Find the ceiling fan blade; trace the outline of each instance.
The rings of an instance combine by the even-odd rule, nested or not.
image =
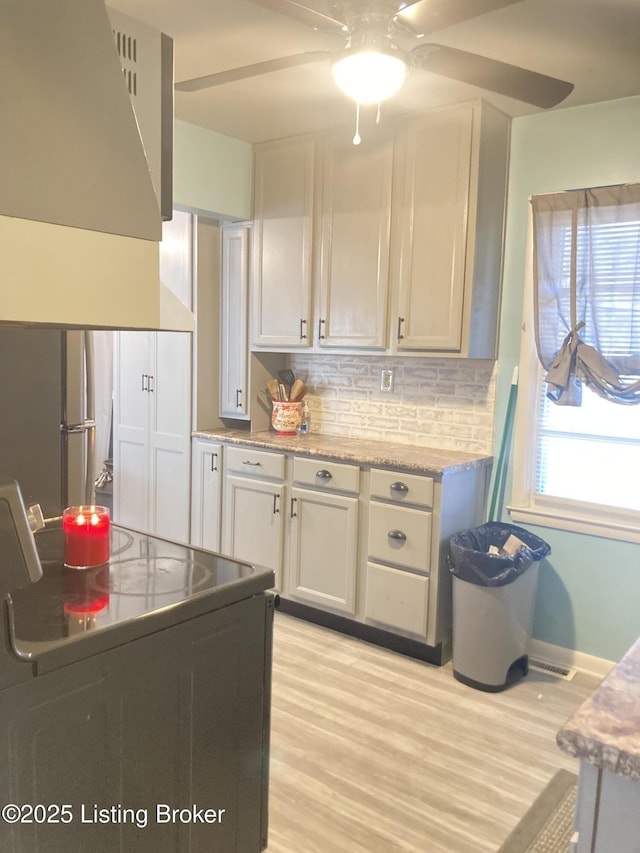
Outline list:
[[[331,15],[316,10],[301,3],[296,0],[249,0],[256,5],[259,5],[277,12],[281,14],[298,20],[316,29],[334,29],[342,30],[344,26],[344,22],[339,20]]]
[[[398,11],[399,20],[409,23],[416,32],[423,35],[434,32],[513,4],[522,0],[405,0]]]
[[[534,105],[545,108],[553,107],[567,97],[574,88],[573,84],[551,77],[482,56],[442,45],[424,44],[411,50],[411,64],[420,69],[466,83]]]
[[[174,87],[176,91],[190,92],[223,84],[284,69],[303,65],[322,60],[334,55],[327,51],[313,51],[265,61],[214,73],[176,83]]]

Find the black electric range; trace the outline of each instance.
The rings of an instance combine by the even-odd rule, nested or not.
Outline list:
[[[9,612],[11,645],[15,655],[23,661],[31,661],[37,673],[41,673],[230,604],[274,587],[273,571],[240,562],[203,550],[162,539],[112,524],[110,535],[110,562],[102,566],[88,569],[67,568],[63,561],[63,534],[60,526],[48,526],[34,535],[43,571],[41,579],[11,593]]]

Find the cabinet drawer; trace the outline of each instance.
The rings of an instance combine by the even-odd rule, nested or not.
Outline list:
[[[293,470],[293,478],[296,483],[308,485],[317,488],[324,488],[341,491],[359,493],[359,467],[351,465],[304,457],[294,457]]]
[[[369,509],[369,528],[368,553],[370,558],[383,562],[396,564],[425,572],[429,571],[432,516],[430,512],[404,507],[398,507],[372,502]]]
[[[430,477],[382,470],[378,469],[371,469],[371,497],[376,497],[400,503],[409,503],[431,507],[433,503],[433,481]]]
[[[427,631],[428,599],[429,580],[425,577],[389,567],[374,565],[368,562],[366,570],[365,618],[375,622],[426,637]]]
[[[271,453],[245,446],[227,446],[224,451],[225,469],[240,472],[244,474],[277,479],[284,479],[285,473],[285,455],[280,453]]]

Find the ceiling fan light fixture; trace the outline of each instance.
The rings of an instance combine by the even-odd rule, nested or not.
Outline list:
[[[360,104],[369,104],[378,103],[387,99],[396,93],[404,83],[407,66],[401,56],[374,50],[362,50],[355,52],[347,52],[332,64],[332,71],[335,82],[342,92]]]

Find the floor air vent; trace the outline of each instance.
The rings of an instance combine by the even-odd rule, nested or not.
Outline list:
[[[528,664],[530,669],[549,674],[561,679],[569,681],[572,680],[576,673],[575,669],[562,666],[531,657],[529,657]]]

